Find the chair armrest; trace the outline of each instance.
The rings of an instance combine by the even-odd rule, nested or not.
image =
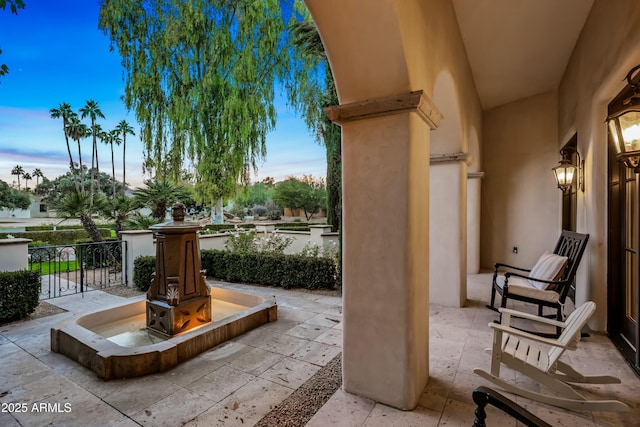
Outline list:
[[[564,322],[558,321],[550,318],[542,317],[533,314],[522,312],[507,308],[499,307],[498,311],[511,317],[521,318],[538,322],[550,325],[564,328],[566,326]]]
[[[576,347],[571,347],[567,345],[556,340],[544,337],[539,336],[525,331],[500,324],[493,323],[489,323],[489,325],[492,329],[507,333],[527,339],[533,341],[539,342],[548,345],[572,350]]]
[[[516,270],[521,271],[530,272],[531,270],[532,269],[521,268],[523,267],[518,267],[502,263],[496,263],[494,266],[494,270],[496,271],[500,268],[507,268]]]
[[[506,272],[505,275],[505,280],[508,282],[509,277],[513,277],[512,276],[530,280],[534,280],[538,282],[549,284],[554,284],[559,286],[557,287],[560,287],[564,285],[566,286],[569,282],[566,280],[561,280],[557,281],[541,279],[521,274],[512,272]],[[555,292],[559,293],[558,291],[554,290]]]

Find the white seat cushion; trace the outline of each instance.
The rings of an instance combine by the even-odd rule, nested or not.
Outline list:
[[[545,290],[549,284],[537,281],[532,278],[536,278],[551,281],[558,281],[562,276],[567,266],[568,261],[567,257],[545,252],[539,259],[531,270],[529,274],[530,279],[528,280],[530,285],[538,289]]]
[[[509,287],[509,294],[513,294],[537,299],[549,302],[556,303],[559,301],[560,294],[552,290],[542,290],[531,285],[527,279],[511,276],[508,281]],[[496,284],[502,289],[504,288],[505,278],[504,274],[499,274],[496,278]]]
[[[533,287],[529,283],[527,279],[513,276],[509,278],[509,287],[514,286],[519,286],[529,288]],[[503,289],[505,281],[505,274],[498,274],[496,278],[496,283],[499,288]]]

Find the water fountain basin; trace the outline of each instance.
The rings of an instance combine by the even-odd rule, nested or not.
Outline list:
[[[277,306],[274,297],[262,297],[219,287],[211,287],[212,322],[197,327],[168,338],[149,332],[145,327],[147,301],[143,299],[135,302],[70,319],[51,329],[51,350],[65,355],[96,373],[98,377],[107,380],[134,377],[166,371],[189,359],[222,343],[262,325],[277,319]]]

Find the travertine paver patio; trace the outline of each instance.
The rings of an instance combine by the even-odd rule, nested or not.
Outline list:
[[[49,327],[69,317],[123,303],[128,300],[98,291],[50,300],[70,312],[0,327],[0,403],[3,409],[9,409],[11,404],[26,404],[26,412],[0,412],[0,426],[137,426],[251,426],[288,396],[342,350],[341,298],[305,292],[241,285],[223,284],[230,287],[265,295],[275,295],[279,306],[279,320],[215,348],[165,373],[138,378],[105,382],[97,378],[92,372],[49,350]],[[497,315],[483,307],[488,298],[490,278],[487,274],[469,275],[469,300],[466,308],[459,309],[431,306],[430,323],[430,381],[415,411],[405,412],[338,390],[309,422],[308,426],[470,426],[473,421],[472,389],[488,383],[472,373],[475,367],[489,368],[489,355],[481,350],[491,344],[491,333],[487,326]],[[640,381],[605,335],[591,334],[576,351],[569,354],[570,362],[584,371],[613,374],[622,378],[623,384],[589,387],[593,397],[622,399],[634,409],[629,413],[574,413],[510,396],[550,423],[557,426],[640,425]],[[515,426],[515,421],[494,410],[489,411],[488,425]],[[512,372],[519,381],[528,382]]]

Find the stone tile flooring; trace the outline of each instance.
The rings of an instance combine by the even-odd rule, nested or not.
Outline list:
[[[138,378],[105,382],[67,358],[49,351],[49,328],[63,319],[121,304],[128,300],[98,291],[55,299],[50,302],[70,311],[41,319],[15,323],[0,327],[0,426],[251,426],[292,393],[342,350],[341,298],[312,293],[233,284],[222,285],[261,295],[276,295],[279,320],[219,346],[165,373]],[[402,411],[338,390],[306,425],[311,426],[472,426],[475,408],[470,393],[479,385],[491,385],[473,373],[474,367],[489,369],[489,355],[482,350],[490,345],[493,336],[487,325],[498,316],[484,307],[489,295],[490,274],[469,275],[469,300],[464,308],[449,308],[432,305],[430,319],[430,380],[415,411]],[[618,398],[633,407],[629,413],[569,412],[504,393],[551,424],[557,426],[640,426],[640,381],[608,339],[601,334],[590,334],[575,351],[562,356],[585,373],[611,374],[622,378],[622,385],[585,386],[586,394],[595,398]],[[516,427],[516,421],[489,407],[488,425]],[[511,371],[516,381],[533,386],[532,382]]]

